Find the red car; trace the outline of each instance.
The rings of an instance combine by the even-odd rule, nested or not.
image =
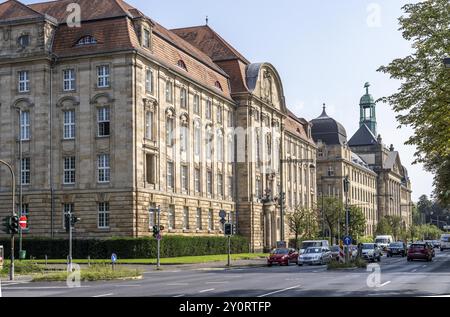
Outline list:
[[[270,254],[267,260],[267,262],[268,266],[272,266],[273,264],[286,265],[288,266],[292,263],[298,263],[298,257],[299,255],[297,251],[293,249],[284,248],[280,248],[278,249],[274,249]]]
[[[432,251],[428,246],[426,243],[414,243],[409,247],[408,251],[407,260],[410,261],[417,259],[425,260],[430,262],[433,258]]]

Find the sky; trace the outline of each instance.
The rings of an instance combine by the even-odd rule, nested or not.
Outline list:
[[[126,0],[148,16],[169,29],[205,24],[205,18],[208,16],[210,26],[248,59],[252,62],[268,62],[275,66],[282,78],[287,105],[296,115],[311,120],[319,116],[322,111],[322,104],[327,103],[327,113],[345,126],[349,139],[359,127],[359,100],[365,92],[364,85],[366,81],[371,83],[370,91],[376,99],[393,93],[399,88],[399,82],[391,79],[386,75],[375,71],[382,65],[386,65],[395,58],[403,57],[411,53],[411,44],[402,38],[397,19],[403,14],[401,7],[408,2],[418,2],[414,0],[385,0],[377,1],[355,0],[338,1],[332,0],[281,0],[275,1],[263,0],[227,1],[193,0],[186,1],[178,0],[165,1],[155,0]],[[412,130],[407,127],[398,128],[395,114],[387,104],[379,103],[377,109],[378,132],[386,145],[392,144],[400,153],[402,164],[408,169],[413,188],[413,199],[417,200],[422,194],[430,195],[432,191],[432,175],[424,171],[423,165],[413,165],[415,148],[403,144],[412,134]],[[28,4],[41,1],[23,1]]]

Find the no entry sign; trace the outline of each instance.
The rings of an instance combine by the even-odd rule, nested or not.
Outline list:
[[[22,229],[26,229],[27,227],[27,217],[25,216],[21,216],[19,219],[19,225],[21,228]]]

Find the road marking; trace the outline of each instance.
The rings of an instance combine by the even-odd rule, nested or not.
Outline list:
[[[175,298],[183,297],[185,295],[183,294],[181,295],[172,296]]]
[[[423,265],[422,268],[426,268],[427,266],[428,265]]]
[[[388,285],[392,282],[390,281],[388,281],[384,283],[379,286],[380,288]]]
[[[37,290],[56,289],[68,289],[68,287],[67,286],[63,286],[41,287],[8,287],[8,285],[3,285],[3,288],[6,289],[6,288],[9,290]],[[79,287],[75,287],[78,288],[88,288],[92,286],[81,286]]]
[[[213,288],[212,289],[208,289],[199,291],[199,293],[204,293],[216,290]]]
[[[413,273],[417,272],[417,269],[415,269],[410,272]]]
[[[220,281],[216,282],[207,282],[204,284],[226,284],[230,282],[227,281]]]
[[[139,287],[142,285],[138,284],[140,285],[135,284],[131,285],[132,284],[128,285],[115,285],[115,287]]]
[[[113,293],[109,293],[107,294],[106,294],[91,296],[95,298],[106,297],[114,295]]]
[[[186,286],[190,284],[188,283],[172,283],[168,284],[165,285],[169,286]]]
[[[294,289],[299,287],[301,286],[300,284],[292,287],[291,287],[276,291],[265,294],[258,296],[258,298],[264,297],[279,293]]]

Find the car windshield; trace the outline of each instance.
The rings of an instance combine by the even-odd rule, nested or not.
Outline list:
[[[276,249],[272,251],[272,254],[288,254],[289,252],[289,250],[287,249]]]
[[[316,248],[312,247],[314,248],[308,248],[306,251],[306,253],[320,253],[321,251],[321,249],[320,248]]]
[[[363,250],[372,249],[376,248],[375,247],[375,245],[373,244],[363,244],[362,247]]]
[[[443,236],[441,239],[442,242],[450,242],[450,236]]]
[[[422,249],[426,246],[422,244],[414,244],[410,246],[412,247],[410,248],[418,249]]]
[[[322,243],[318,241],[312,241],[308,242],[303,242],[302,244],[302,248],[305,249],[312,247],[321,247],[322,245]]]
[[[391,242],[390,247],[395,247],[400,248],[404,246],[400,243],[392,243]]]
[[[388,239],[383,238],[379,238],[374,242],[379,243],[388,243]]]

